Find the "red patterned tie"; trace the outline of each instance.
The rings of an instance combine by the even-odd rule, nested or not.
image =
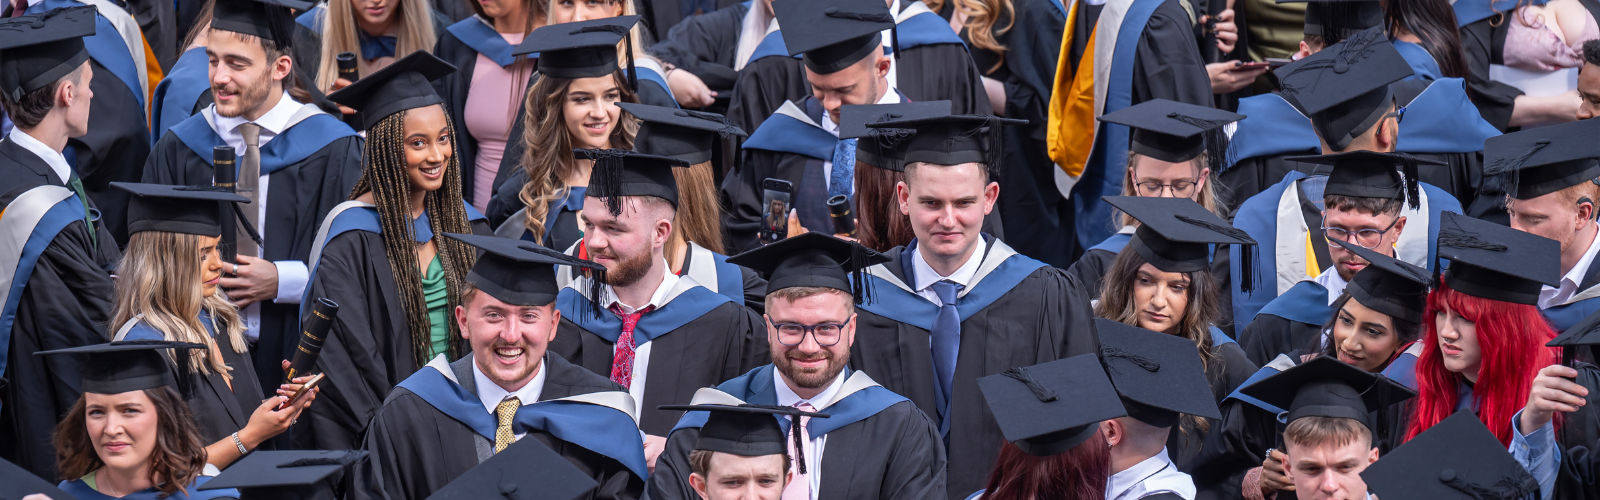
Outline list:
[[[654,306],[648,306],[631,314],[625,313],[619,304],[615,304],[609,309],[622,320],[622,329],[616,343],[611,371],[610,379],[626,388],[631,387],[636,346],[633,334],[638,322],[642,315],[652,310]]]

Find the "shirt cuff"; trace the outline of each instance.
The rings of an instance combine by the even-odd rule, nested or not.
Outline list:
[[[1560,457],[1555,451],[1555,444],[1553,422],[1548,422],[1534,431],[1525,435],[1517,427],[1516,423],[1520,421],[1521,410],[1510,419],[1513,430],[1511,442],[1508,448],[1514,459],[1526,469],[1539,483],[1541,490],[1540,498],[1551,498],[1560,462]]]
[[[297,260],[290,260],[286,261],[274,261],[278,275],[278,283],[277,294],[272,302],[280,304],[299,304],[309,280],[309,272],[305,263]]]

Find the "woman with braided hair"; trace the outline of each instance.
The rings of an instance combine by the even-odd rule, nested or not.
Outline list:
[[[347,201],[336,207],[322,224],[312,256],[308,301],[328,299],[341,306],[317,363],[325,375],[326,402],[311,417],[306,430],[295,433],[296,445],[310,449],[354,449],[368,420],[394,386],[439,355],[454,360],[467,354],[450,312],[461,302],[457,294],[476,256],[471,248],[457,241],[436,237],[445,233],[490,233],[483,216],[465,204],[461,194],[462,163],[455,153],[456,130],[429,81],[448,75],[455,68],[426,52],[417,52],[329,96],[331,100],[360,111],[367,133],[363,174]],[[302,305],[302,319],[312,308]]]

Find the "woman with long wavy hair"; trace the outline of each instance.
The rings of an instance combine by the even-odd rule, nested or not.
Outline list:
[[[1127,244],[1130,251],[1120,252],[1107,273],[1094,311],[1097,316],[1129,325],[1185,338],[1196,343],[1215,401],[1219,404],[1257,369],[1238,344],[1214,326],[1220,312],[1218,280],[1210,273],[1209,244],[1256,244],[1248,236],[1190,200],[1169,198],[1135,197],[1106,197],[1107,203],[1143,222]],[[1168,445],[1173,461],[1184,471],[1196,457],[1213,423],[1199,417],[1184,415],[1177,432],[1172,433]]]
[[[357,54],[358,75],[369,75],[414,52],[433,50],[441,33],[451,23],[443,14],[435,12],[428,0],[337,0],[320,4],[298,16],[295,21],[319,36],[307,42],[312,47],[297,47],[297,51],[314,51],[320,57],[311,65],[312,73],[308,76],[316,82],[316,88],[325,93],[336,89],[338,55],[347,52]]]
[[[276,401],[264,405],[261,388],[256,378],[251,353],[243,337],[244,324],[238,309],[218,287],[225,265],[218,250],[224,217],[233,217],[231,203],[248,201],[240,195],[197,188],[160,185],[113,183],[135,194],[128,207],[130,239],[119,266],[112,320],[114,341],[181,341],[206,346],[203,351],[174,356],[172,368],[185,404],[193,410],[194,425],[207,446],[207,462],[222,468],[286,430],[311,400],[279,410]],[[283,385],[279,392],[293,391],[293,386]]]
[[[1102,430],[1102,421],[1126,416],[1117,394],[1097,356],[1082,355],[1033,366],[1016,368],[980,379],[980,387],[994,412],[996,422],[1007,435],[1034,435],[1003,443],[985,482],[986,489],[971,495],[969,499],[998,500],[1103,499],[1112,471],[1111,447]],[[1071,387],[1051,384],[1050,380],[1071,381]],[[1045,415],[1044,421],[1030,421],[1023,413],[1034,416]]]
[[[202,343],[148,340],[137,342],[102,344],[41,353],[54,356],[79,355],[86,356],[81,375],[82,395],[56,426],[53,437],[62,491],[82,500],[125,498],[164,498],[174,500],[199,500],[215,498],[239,498],[239,491],[228,489],[197,491],[216,473],[190,408],[172,387],[175,383],[166,352],[187,353],[209,349]],[[273,397],[262,406],[279,404],[287,398]]]
[[[489,233],[488,225],[462,199],[460,183],[463,167],[456,150],[458,136],[440,97],[428,82],[448,75],[455,68],[426,52],[417,52],[329,96],[332,101],[361,111],[367,136],[362,174],[347,201],[334,208],[323,222],[312,256],[310,282],[301,313],[303,319],[314,313],[310,301],[327,299],[340,307],[318,362],[329,391],[325,403],[310,411],[309,429],[295,433],[301,447],[320,449],[358,449],[358,436],[391,388],[439,355],[454,361],[468,353],[450,313],[461,301],[458,293],[477,254],[470,246],[441,236],[445,233]]]
[[[1390,38],[1416,71],[1424,68],[1426,64],[1419,65],[1414,59],[1421,59],[1413,48],[1421,48],[1431,59],[1439,73],[1427,78],[1468,78],[1469,72],[1456,22],[1456,17],[1449,0],[1384,0],[1382,5],[1385,25]],[[1417,71],[1420,76],[1424,71]]]
[[[677,102],[667,85],[666,76],[668,72],[660,61],[644,49],[644,29],[642,24],[635,24],[630,27],[623,43],[618,46],[619,60],[625,57],[633,59],[638,80],[637,92],[639,103],[667,107],[678,107]],[[548,12],[551,24],[571,23],[626,16],[635,16],[639,14],[634,2],[629,0],[549,0]]]

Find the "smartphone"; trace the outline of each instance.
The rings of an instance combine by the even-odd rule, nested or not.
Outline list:
[[[275,411],[299,404],[304,398],[309,396],[312,391],[325,377],[325,373],[319,373],[312,376],[310,380],[285,403],[276,408]]]
[[[1254,69],[1264,67],[1270,67],[1271,63],[1267,62],[1244,62],[1237,65],[1234,69],[1235,71],[1242,70]]]
[[[759,235],[762,243],[771,243],[784,239],[788,233],[787,222],[788,214],[792,205],[793,187],[792,183],[786,180],[771,178],[763,179],[761,186],[762,190],[763,213]]]
[[[1265,62],[1271,69],[1276,69],[1294,62],[1290,59],[1284,58],[1267,58]]]

